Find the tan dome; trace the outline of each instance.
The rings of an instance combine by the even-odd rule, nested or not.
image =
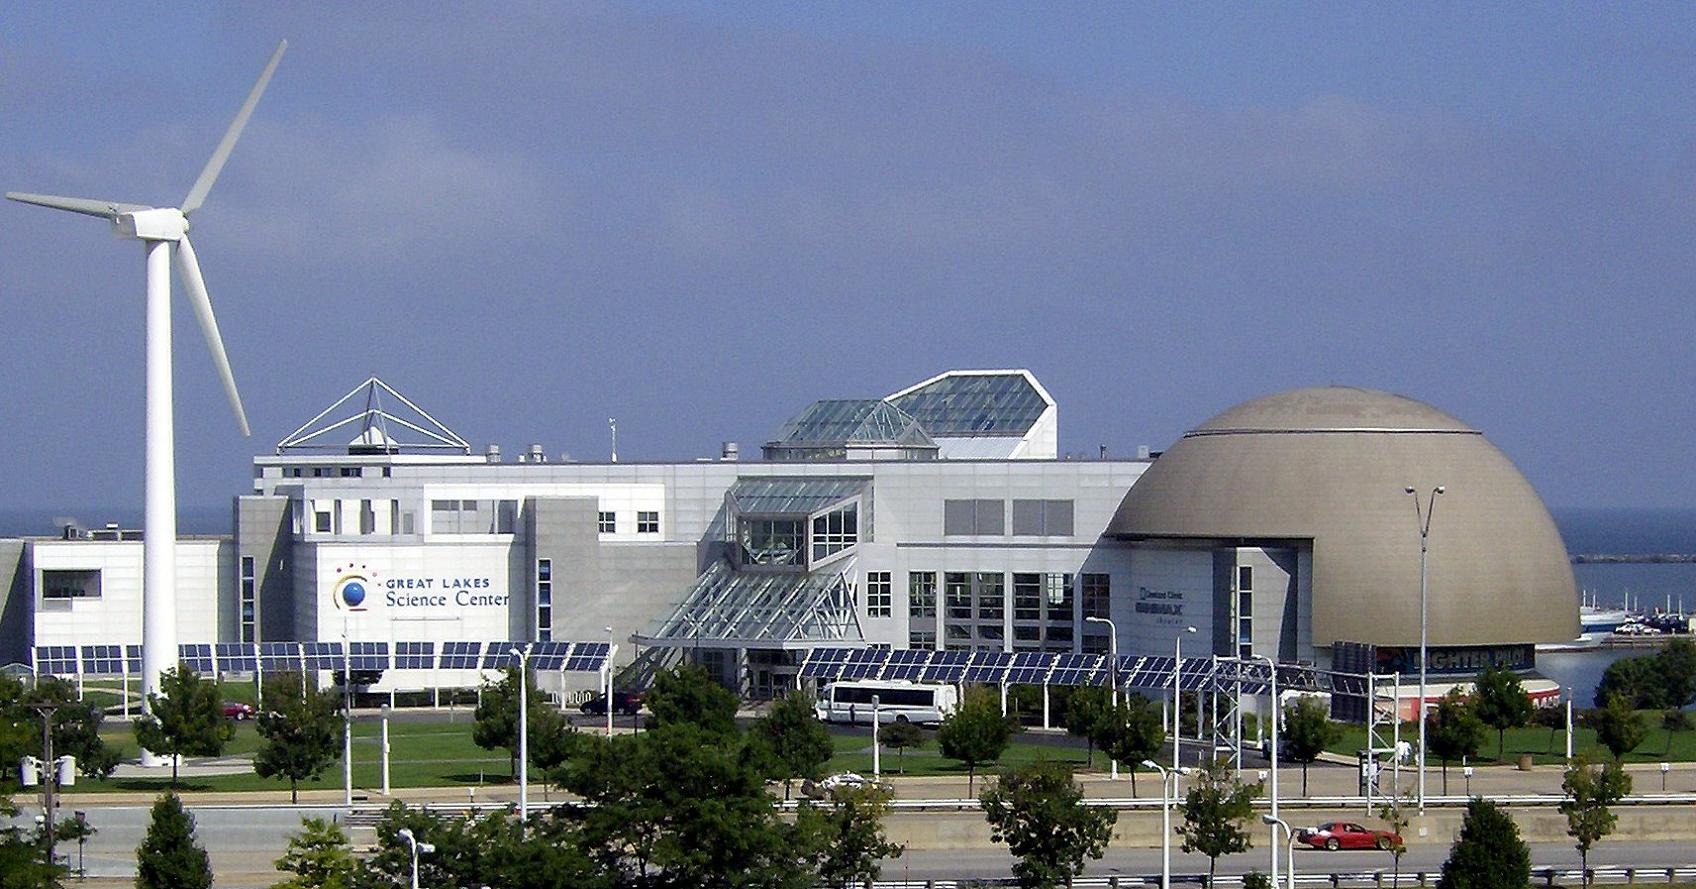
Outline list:
[[[1443,485],[1431,525],[1429,557],[1429,644],[1445,646],[1568,641],[1578,636],[1577,595],[1566,549],[1542,501],[1512,463],[1479,432],[1428,404],[1388,393],[1342,386],[1283,391],[1233,407],[1192,430],[1155,461],[1128,492],[1106,534],[1127,539],[1312,540],[1312,642],[1323,647],[1340,640],[1389,645],[1419,644],[1419,541],[1414,502],[1404,488],[1416,487],[1422,502],[1434,486]]]

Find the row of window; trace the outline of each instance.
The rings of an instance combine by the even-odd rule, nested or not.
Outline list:
[[[240,640],[246,644],[256,641],[256,561],[254,556],[242,556],[240,560]]]
[[[284,477],[299,478],[330,478],[334,477],[347,478],[356,478],[363,477],[365,467],[355,466],[332,466],[328,467],[284,467],[282,473]],[[381,476],[385,478],[391,477],[391,468],[384,465],[381,469]]]
[[[1000,572],[942,572],[942,590],[944,594],[945,619],[952,621],[1003,621],[1008,605],[1006,575]],[[1071,623],[1075,575],[1067,573],[1035,573],[1013,572],[1011,605],[1015,622],[1046,622]],[[908,617],[914,620],[933,620],[937,615],[938,571],[914,571],[908,573],[909,598]],[[1111,596],[1110,574],[1085,573],[1075,576],[1083,617],[1108,617]],[[866,613],[870,618],[893,616],[892,571],[866,572]]]
[[[1013,499],[1011,515],[1011,536],[1072,536],[1074,532],[1074,500]],[[995,499],[962,499],[944,501],[944,536],[1003,536],[1007,534],[1006,501]]]
[[[552,641],[552,592],[551,559],[538,559],[536,563],[536,623],[537,631],[536,640],[541,641]]]
[[[660,511],[636,511],[636,534],[660,534]],[[597,519],[597,531],[601,534],[614,534],[618,533],[617,513],[613,511],[599,511]]]

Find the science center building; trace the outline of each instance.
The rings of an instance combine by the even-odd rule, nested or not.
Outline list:
[[[254,491],[235,497],[233,537],[182,538],[178,546],[178,639],[185,643],[370,642],[395,657],[377,688],[409,689],[476,684],[482,663],[447,661],[450,647],[521,640],[616,643],[615,666],[630,679],[657,665],[692,660],[751,698],[790,686],[814,649],[871,648],[1104,654],[1112,625],[1120,655],[1169,655],[1181,633],[1186,656],[1266,656],[1329,668],[1347,652],[1369,651],[1373,670],[1417,672],[1420,544],[1414,501],[1441,484],[1429,540],[1429,625],[1433,674],[1470,675],[1486,662],[1533,668],[1535,644],[1577,637],[1577,598],[1566,551],[1540,499],[1511,463],[1476,430],[1426,404],[1382,392],[1336,387],[1281,392],[1236,406],[1201,424],[1163,453],[1064,459],[1057,450],[1058,406],[1028,370],[948,371],[883,398],[819,401],[798,412],[751,461],[727,443],[718,457],[666,463],[588,463],[549,459],[538,444],[511,460],[492,445],[483,453],[374,377],[254,461]],[[1,660],[33,664],[46,650],[83,658],[141,643],[141,533],[111,527],[0,541]],[[402,652],[438,654],[404,662]]]

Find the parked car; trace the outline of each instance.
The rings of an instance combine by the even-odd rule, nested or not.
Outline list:
[[[1348,822],[1329,822],[1310,829],[1303,829],[1297,833],[1296,840],[1312,848],[1335,851],[1341,849],[1375,849],[1386,850],[1401,842],[1401,837],[1389,831],[1368,829],[1356,823]]]
[[[223,707],[223,714],[225,718],[239,721],[243,721],[254,718],[258,712],[254,706],[240,702],[224,702]]]
[[[816,799],[830,797],[834,791],[840,788],[848,789],[852,788],[877,787],[889,788],[889,784],[851,772],[844,772],[829,776],[816,782],[810,781],[802,782],[802,794]]]
[[[627,691],[614,691],[613,696],[613,709],[616,714],[631,716],[638,714],[642,704],[642,697],[640,693]],[[605,694],[598,694],[585,702],[579,707],[582,713],[592,715],[604,715],[607,711],[607,703]]]

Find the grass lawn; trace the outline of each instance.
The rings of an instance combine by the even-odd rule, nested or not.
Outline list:
[[[882,752],[883,774],[903,774],[919,776],[954,775],[963,777],[967,775],[966,766],[955,760],[943,758],[938,750],[934,732],[926,731],[924,745],[901,752],[885,746]],[[1078,771],[1085,771],[1086,750],[1025,741],[1016,736],[1002,757],[995,763],[980,768],[978,775],[993,774],[1003,766],[1042,760],[1069,763]],[[872,762],[869,735],[833,734],[835,754],[825,767],[827,773],[847,771],[870,774]],[[1095,760],[1099,768],[1105,770],[1108,762],[1098,753]]]
[[[1537,727],[1523,727],[1506,731],[1503,753],[1498,758],[1496,730],[1488,728],[1478,757],[1468,761],[1473,764],[1516,763],[1521,754],[1531,754],[1537,764],[1560,764],[1564,762],[1565,740],[1563,731]],[[1664,761],[1696,761],[1696,731],[1668,732],[1661,727],[1662,712],[1658,711],[1641,711],[1640,715],[1648,729],[1644,742],[1623,758],[1626,763],[1652,763]],[[1592,761],[1609,760],[1612,756],[1597,740],[1592,728],[1575,727],[1573,748],[1575,754],[1589,757]],[[1331,752],[1351,756],[1367,745],[1365,727],[1348,725],[1341,741],[1329,748]],[[1414,722],[1402,725],[1402,740],[1413,741],[1417,739],[1418,727]]]

